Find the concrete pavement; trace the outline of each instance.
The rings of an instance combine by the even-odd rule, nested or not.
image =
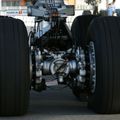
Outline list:
[[[66,88],[64,89],[58,89],[60,90],[54,89],[49,89],[40,93],[32,91],[31,92],[30,107],[29,105],[28,113],[27,115],[19,117],[0,117],[0,120],[120,120],[120,114],[112,115],[100,115],[95,113],[87,108],[87,104],[82,102],[80,102],[75,98],[70,89]]]

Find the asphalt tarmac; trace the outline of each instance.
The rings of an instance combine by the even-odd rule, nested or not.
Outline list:
[[[80,102],[79,99],[78,101],[74,95],[73,95],[71,90],[67,88],[63,89],[50,89],[49,87],[49,89],[40,93],[32,91],[31,92],[30,103],[29,107],[28,112],[26,115],[17,117],[0,117],[0,120],[120,120],[120,114],[106,115],[102,115],[94,113],[93,111],[87,108],[87,103],[83,102]]]

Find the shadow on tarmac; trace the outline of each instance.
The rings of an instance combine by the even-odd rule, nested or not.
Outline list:
[[[30,105],[29,107],[28,114],[34,114],[51,115],[91,115],[95,114],[95,113],[87,108],[87,103],[85,102],[81,102],[75,97],[70,89],[66,88],[64,89],[58,89],[60,90],[52,89],[54,90],[49,89],[45,91],[38,93],[40,92],[31,91]]]

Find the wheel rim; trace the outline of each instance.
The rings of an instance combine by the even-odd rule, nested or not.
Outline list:
[[[33,32],[30,32],[29,36],[29,40],[28,45],[29,43],[29,62],[30,74],[30,80],[32,80],[32,75],[33,77],[32,73],[33,69],[32,64],[32,49],[31,44]]]
[[[94,93],[95,92],[96,84],[96,65],[95,52],[94,42],[91,41],[89,44],[89,58],[90,72],[90,85],[91,93]]]

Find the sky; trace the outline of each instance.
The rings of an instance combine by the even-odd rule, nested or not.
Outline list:
[[[116,0],[115,6],[116,8],[120,8],[120,0]]]

